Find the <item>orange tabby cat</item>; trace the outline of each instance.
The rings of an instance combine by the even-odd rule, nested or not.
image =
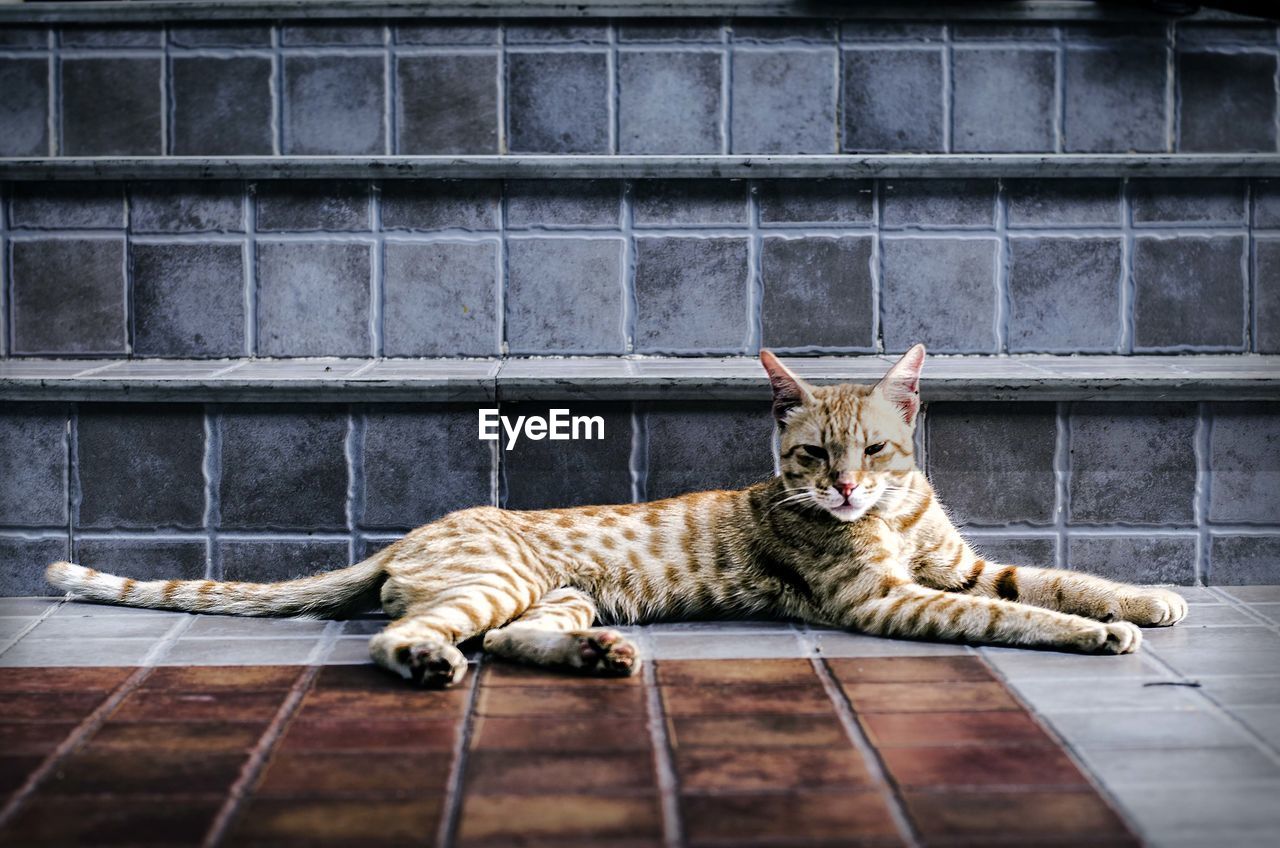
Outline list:
[[[1070,571],[994,564],[979,557],[954,528],[912,456],[924,348],[916,345],[875,385],[809,386],[766,351],[760,355],[773,387],[773,409],[781,434],[781,476],[742,490],[703,492],[651,503],[518,512],[483,506],[447,515],[347,569],[284,583],[258,584],[179,580],[140,582],[65,563],[52,564],[47,575],[52,585],[92,599],[138,606],[245,615],[335,615],[380,605],[395,621],[371,639],[371,656],[383,667],[425,686],[457,684],[467,668],[457,643],[483,633],[485,650],[507,659],[601,674],[630,674],[641,661],[633,644],[615,631],[591,626],[598,619],[624,623],[691,617],[779,616],[888,636],[928,637],[1106,653],[1131,653],[1142,641],[1138,625],[1171,625],[1188,611],[1183,598],[1165,589],[1130,586]]]

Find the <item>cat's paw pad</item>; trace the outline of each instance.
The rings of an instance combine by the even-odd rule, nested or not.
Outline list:
[[[1134,624],[1124,621],[1102,624],[1106,636],[1096,650],[1100,653],[1109,654],[1125,654],[1135,652],[1139,647],[1142,640],[1141,630]]]
[[[422,687],[436,689],[449,687],[461,681],[466,672],[467,664],[465,656],[453,645],[430,643],[403,646],[398,652],[397,658],[408,670],[409,678]]]
[[[578,656],[582,669],[591,673],[615,676],[630,676],[640,667],[640,657],[634,645],[621,634],[613,630],[601,629],[583,632],[577,635]]]
[[[1170,626],[1182,620],[1187,615],[1188,606],[1184,598],[1175,592],[1169,590],[1156,588],[1144,588],[1126,596],[1121,601],[1124,620],[1143,626]]]

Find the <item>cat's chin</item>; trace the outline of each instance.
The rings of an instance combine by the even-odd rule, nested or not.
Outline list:
[[[837,507],[826,507],[827,511],[838,520],[844,522],[850,522],[855,521],[863,516],[870,509],[870,504],[863,506],[859,506],[852,504],[844,504]]]

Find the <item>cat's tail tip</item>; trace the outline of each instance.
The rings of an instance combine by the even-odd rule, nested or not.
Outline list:
[[[67,591],[72,591],[84,584],[86,576],[91,570],[62,560],[51,564],[47,568],[45,574],[46,580],[55,587]]]

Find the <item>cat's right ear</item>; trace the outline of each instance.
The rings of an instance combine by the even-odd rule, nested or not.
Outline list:
[[[785,427],[787,417],[796,408],[812,398],[811,387],[783,365],[779,359],[769,350],[763,348],[760,353],[760,360],[768,375],[773,393],[773,413],[780,427]]]

